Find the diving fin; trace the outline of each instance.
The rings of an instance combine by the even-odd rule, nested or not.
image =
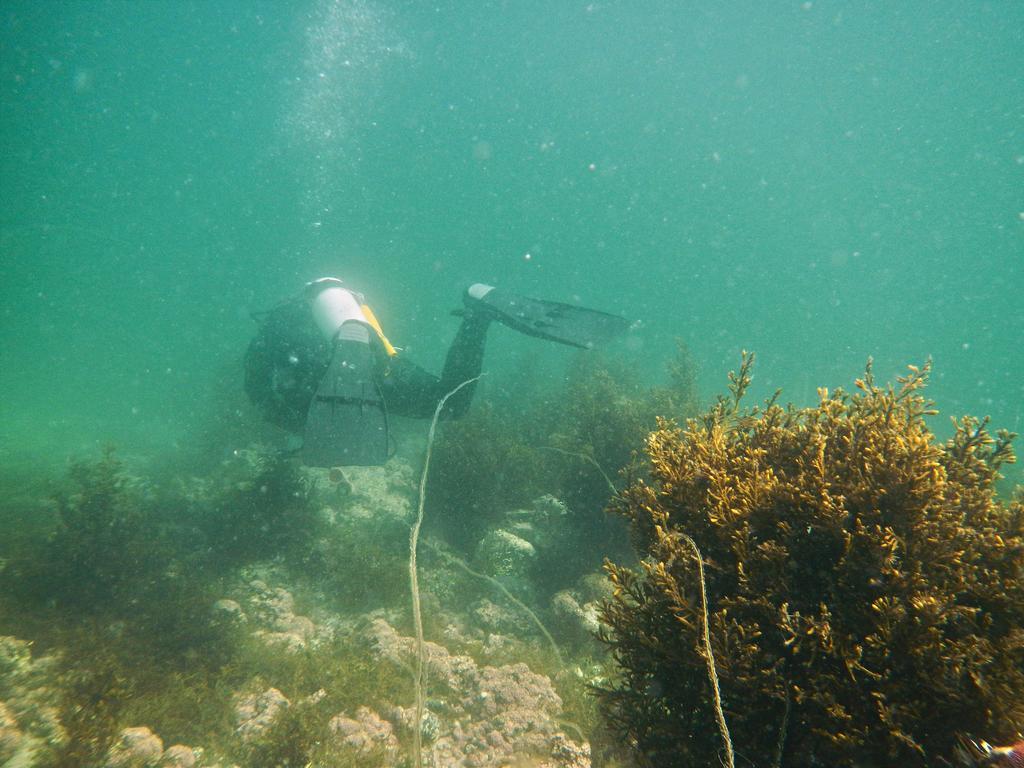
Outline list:
[[[305,463],[312,466],[376,466],[386,463],[389,450],[387,417],[384,402],[373,375],[375,363],[372,346],[365,341],[346,339],[344,329],[335,343],[333,355],[328,368],[310,404],[305,426],[302,456]]]
[[[580,348],[589,349],[606,342],[627,330],[631,325],[630,321],[620,316],[569,304],[531,298],[482,284],[475,284],[466,291],[464,302],[471,311],[479,311],[515,330],[528,335]]]

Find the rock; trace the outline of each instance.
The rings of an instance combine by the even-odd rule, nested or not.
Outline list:
[[[478,544],[475,557],[480,569],[486,574],[493,577],[511,577],[518,580],[527,580],[531,574],[537,558],[536,550],[530,542],[506,530],[495,529],[488,532]]]
[[[327,697],[327,693],[326,689],[321,688],[300,700],[300,704],[304,706],[314,706]]]
[[[278,626],[283,630],[297,635],[308,641],[313,640],[316,634],[317,628],[311,619],[305,616],[292,614],[291,616],[285,617],[278,621]]]
[[[523,521],[525,522],[514,522],[506,524],[504,528],[515,535],[532,543],[536,549],[538,537],[536,529],[532,523]]]
[[[597,602],[611,598],[615,587],[604,573],[598,572],[584,575],[578,581],[576,587],[584,602]]]
[[[269,728],[275,719],[289,704],[288,700],[277,688],[269,688],[262,692],[240,697],[236,702],[235,712],[237,725],[236,734],[244,741],[249,741],[259,736]]]
[[[213,606],[213,615],[215,621],[229,624],[243,624],[247,619],[241,606],[237,601],[229,599],[220,599],[215,602]]]
[[[600,627],[599,611],[597,603],[591,602],[581,604],[573,591],[563,590],[553,596],[550,604],[551,612],[556,622],[554,628],[557,632],[578,642],[593,640]]]
[[[458,605],[463,603],[466,584],[469,577],[456,562],[462,562],[461,557],[444,542],[431,536],[424,536],[420,541],[421,572],[419,577],[421,593],[434,595],[442,605]]]
[[[329,485],[333,487],[333,495],[337,498],[342,500],[347,498],[353,494],[355,490],[351,481],[349,480],[344,468],[339,466],[328,469],[326,473],[326,479]]]
[[[442,646],[429,642],[424,645],[427,676],[433,686],[443,686],[452,694],[441,703],[431,705],[432,714],[438,721],[436,741],[429,745],[428,764],[469,768],[498,768],[512,764],[525,764],[557,768],[589,768],[589,746],[574,743],[562,730],[558,720],[563,705],[549,678],[533,672],[524,664],[496,666],[479,665],[467,656],[452,655]],[[416,645],[414,639],[400,636],[385,620],[378,619],[372,622],[367,632],[380,659],[406,668],[414,661]],[[382,714],[405,730],[412,726],[414,716],[411,709],[393,707]]]
[[[194,768],[197,764],[197,758],[194,750],[190,747],[178,744],[167,748],[163,754],[159,764],[161,768]]]
[[[531,543],[504,529],[492,529],[482,538],[477,547],[475,559],[479,571],[500,581],[502,585],[524,602],[532,602],[536,586],[532,581],[536,570],[537,552]]]
[[[10,636],[0,636],[0,764],[31,765],[51,762],[60,748],[66,743],[67,735],[59,719],[60,694],[56,686],[55,658],[50,656],[32,658],[29,642]]]
[[[14,716],[7,707],[4,702],[0,700],[0,765],[6,764],[18,751],[22,746],[26,738],[19,728]]]
[[[344,520],[363,520],[378,523],[385,521],[408,523],[414,515],[413,501],[416,487],[415,474],[410,464],[401,458],[393,457],[384,465],[379,467],[305,468],[304,473],[313,480],[317,502],[331,511],[324,516],[331,522],[340,522]]]
[[[259,627],[252,633],[268,645],[279,648],[289,653],[294,653],[311,646],[315,646],[332,635],[330,628],[318,626],[311,618],[294,613],[294,598],[289,591],[280,587],[272,587],[260,579],[253,579],[247,584],[252,593],[247,600],[252,621]],[[233,603],[229,600],[217,603]]]
[[[513,635],[521,636],[537,634],[537,627],[522,610],[514,607],[497,604],[484,598],[474,603],[470,610],[474,623],[489,633],[497,633],[503,635]]]
[[[253,592],[248,602],[253,610],[257,619],[265,623],[275,624],[282,619],[287,619],[294,615],[294,599],[289,591],[279,587],[272,588],[261,580],[256,579],[250,582],[249,586]]]
[[[336,742],[352,749],[360,756],[375,756],[381,753],[388,761],[389,766],[399,754],[399,743],[394,733],[392,724],[384,720],[375,712],[365,707],[361,707],[357,710],[355,718],[350,718],[343,713],[338,714],[329,721],[329,729]]]
[[[121,730],[118,741],[109,749],[103,768],[154,768],[159,765],[164,750],[162,740],[147,727],[134,727]]]
[[[515,531],[532,543],[537,550],[539,558],[544,561],[553,562],[564,556],[568,549],[576,546],[576,534],[570,526],[570,511],[565,503],[551,495],[544,495],[532,501],[531,507],[509,511],[505,516],[506,523],[505,527]]]
[[[578,556],[578,533],[572,528],[570,511],[563,502],[550,495],[544,495],[533,501],[530,506],[505,512],[502,521],[482,538],[477,546],[476,563],[486,574],[498,578],[521,596],[530,597],[535,590],[530,580],[537,572],[560,566]]]
[[[613,589],[609,580],[602,573],[590,573],[581,577],[572,589],[559,591],[552,596],[549,607],[554,620],[552,628],[557,634],[578,643],[589,643],[596,642],[596,637],[602,625],[600,607],[602,601],[610,597]]]
[[[294,654],[299,652],[307,647],[307,643],[304,637],[298,634],[290,632],[278,632],[256,631],[255,635],[260,638],[267,645],[271,647],[277,648],[289,654]]]

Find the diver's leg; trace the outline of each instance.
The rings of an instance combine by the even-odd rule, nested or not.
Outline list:
[[[433,375],[401,354],[387,359],[386,373],[381,379],[381,387],[390,413],[413,418],[430,418],[441,398],[469,379],[479,376],[482,366],[489,317],[465,311],[461,324],[449,349],[441,377]],[[463,388],[449,400],[442,414],[443,418],[458,418],[465,414],[472,400],[475,383]]]
[[[303,459],[310,466],[378,466],[385,463],[389,455],[388,420],[384,401],[377,379],[377,358],[370,342],[375,332],[364,322],[352,320],[343,323],[335,335],[330,363],[310,403],[304,430]]]
[[[527,297],[509,291],[478,283],[468,287],[463,300],[468,310],[487,316],[523,334],[580,348],[589,349],[604,343],[626,331],[631,325],[627,319],[619,316],[578,306]]]
[[[486,337],[491,318],[484,313],[469,311],[464,314],[463,319],[448,352],[439,383],[442,396],[450,392],[464,382],[479,376],[482,370],[486,341]],[[468,410],[473,398],[477,382],[472,382],[449,399],[443,415],[449,418],[460,418]]]

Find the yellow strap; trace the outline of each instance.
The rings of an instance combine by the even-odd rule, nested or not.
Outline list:
[[[378,320],[369,306],[365,304],[361,304],[361,309],[366,321],[376,332],[386,351],[389,356],[394,356],[398,353],[384,334]]]

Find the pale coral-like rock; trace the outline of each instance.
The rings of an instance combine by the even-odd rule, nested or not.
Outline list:
[[[194,750],[190,747],[178,744],[167,748],[164,752],[159,763],[160,768],[195,768],[198,761]]]
[[[550,760],[541,763],[537,768],[591,768],[591,751],[588,743],[578,744],[559,734],[554,739],[551,750]]]
[[[258,627],[253,633],[269,645],[280,648],[286,652],[293,653],[310,646],[316,646],[323,640],[330,637],[332,633],[329,627],[318,626],[311,618],[294,613],[294,598],[288,590],[280,587],[272,587],[260,579],[253,579],[247,585],[251,593],[247,601],[251,618]]]
[[[154,768],[159,765],[164,750],[162,740],[147,727],[133,727],[122,730],[117,741],[109,748],[103,768]]]
[[[269,688],[262,692],[242,696],[236,701],[235,712],[237,728],[235,733],[244,741],[249,741],[259,736],[268,729],[276,718],[289,705],[289,701],[277,688]]]
[[[375,712],[366,707],[360,707],[353,719],[341,712],[329,721],[329,729],[338,743],[351,748],[361,755],[381,754],[386,758],[396,758],[399,753],[399,743],[394,733],[392,724],[383,719]]]
[[[33,659],[29,643],[14,637],[2,636],[0,640],[0,729],[0,754],[11,753],[2,761],[13,760],[15,764],[29,765],[48,760],[66,743],[67,735],[59,719],[59,693],[55,686],[55,657],[45,656]]]
[[[241,624],[246,621],[246,617],[241,605],[237,601],[225,598],[216,601],[213,606],[213,616],[216,621],[231,624]]]
[[[519,579],[527,579],[531,574],[537,558],[536,550],[530,542],[508,531],[501,529],[494,529],[485,534],[478,544],[475,557],[477,562],[484,573],[493,577],[508,576]]]
[[[0,700],[0,765],[6,764],[18,751],[25,741],[25,736],[21,731],[13,714],[7,707],[4,702]]]
[[[415,473],[408,462],[398,457],[392,457],[385,465],[378,467],[352,467],[324,469],[306,468],[305,473],[315,481],[316,500],[331,511],[324,516],[332,523],[342,519],[376,521],[387,520],[403,522],[409,522],[414,515],[413,502],[416,488]]]
[[[556,621],[554,629],[561,634],[571,638],[577,642],[584,642],[594,639],[600,627],[599,606],[593,602],[580,604],[576,594],[568,590],[562,590],[552,597],[550,605],[552,614]]]
[[[532,671],[524,664],[480,666],[467,656],[452,655],[442,646],[429,642],[424,645],[427,675],[433,686],[442,685],[450,692],[443,699],[443,708],[429,714],[439,718],[438,737],[429,747],[429,759],[433,765],[467,768],[497,768],[522,760],[549,768],[590,768],[588,745],[577,745],[563,732],[558,722],[562,704],[549,679]],[[371,622],[368,633],[380,658],[407,668],[413,662],[416,647],[414,638],[402,637],[383,619]],[[412,711],[396,707],[382,714],[407,730],[413,723]]]

